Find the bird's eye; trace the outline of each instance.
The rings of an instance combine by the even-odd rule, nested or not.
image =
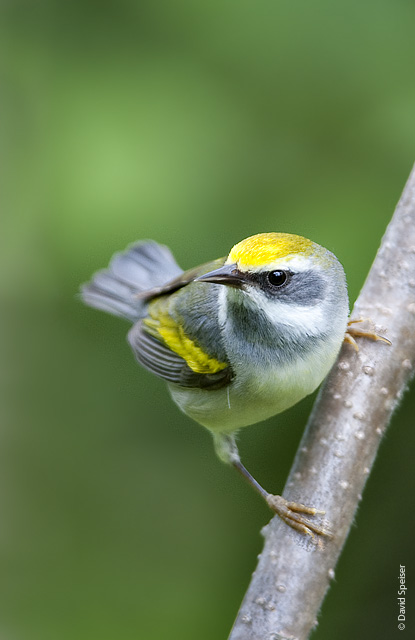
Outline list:
[[[280,287],[285,283],[287,279],[287,275],[285,271],[275,270],[277,271],[272,271],[268,273],[268,280],[271,285],[275,287]]]

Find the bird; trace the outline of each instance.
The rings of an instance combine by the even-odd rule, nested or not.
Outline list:
[[[166,382],[172,398],[181,411],[212,432],[215,450],[222,461],[235,467],[286,523],[303,534],[330,536],[330,531],[309,518],[325,512],[270,493],[262,487],[241,462],[236,440],[237,433],[243,427],[265,420],[286,410],[314,391],[328,374],[336,359],[348,330],[349,302],[344,268],[333,253],[307,238],[289,233],[270,232],[253,235],[235,244],[228,255],[186,271],[180,268],[168,247],[151,240],[138,241],[113,256],[107,269],[98,271],[81,289],[81,298],[85,304],[131,321],[128,341],[137,360],[143,367]],[[348,340],[355,343],[351,329]],[[354,330],[354,336],[365,333]]]

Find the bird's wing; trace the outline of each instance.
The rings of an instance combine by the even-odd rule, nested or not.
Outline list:
[[[131,346],[139,362],[153,373],[167,381],[191,388],[217,389],[227,385],[234,376],[221,342],[218,322],[216,289],[221,285],[192,283],[196,278],[220,266],[225,262],[225,257],[184,272],[165,285],[143,293],[148,304],[147,315],[130,330],[128,338]]]
[[[159,287],[155,287],[151,289],[144,291],[136,296],[141,299],[148,301],[152,299],[163,295],[172,293],[192,282],[198,277],[223,265],[226,259],[225,257],[224,257],[198,266],[192,269],[183,272],[172,280]]]
[[[138,361],[148,370],[167,381],[187,388],[218,389],[227,385],[233,376],[231,367],[226,363],[221,363],[203,353],[199,347],[182,333],[178,327],[176,332],[174,327],[170,325],[167,340],[180,351],[182,355],[176,352],[165,342],[161,336],[157,337],[157,332],[146,326],[145,321],[140,321],[130,331],[128,336],[129,342]]]

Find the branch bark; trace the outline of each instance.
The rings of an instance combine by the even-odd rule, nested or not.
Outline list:
[[[375,324],[375,331],[391,340],[392,345],[360,339],[358,354],[350,344],[344,344],[337,361],[320,391],[300,445],[283,494],[286,499],[325,509],[330,528],[335,534],[333,540],[320,540],[318,544],[291,529],[276,516],[264,529],[265,545],[228,640],[305,640],[311,632],[348,533],[385,429],[414,371],[415,359],[415,166],[382,241],[380,248],[352,313],[353,318],[370,318]]]

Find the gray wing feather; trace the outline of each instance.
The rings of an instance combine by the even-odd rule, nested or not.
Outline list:
[[[95,273],[91,281],[83,285],[81,289],[81,295],[84,302],[88,305],[128,319],[134,322],[145,315],[145,300],[142,292],[162,287],[169,281],[178,277],[182,272],[168,248],[153,241],[145,241],[131,245],[125,252],[115,254],[111,260],[108,268]]]
[[[187,364],[185,360],[175,353],[168,347],[146,331],[142,323],[138,322],[130,331],[128,335],[128,340],[138,361],[148,370],[167,381],[182,386],[191,388],[214,389],[218,389],[226,385],[231,381],[233,374],[230,366],[214,374],[202,374],[194,372]]]
[[[142,299],[147,301],[155,297],[169,293],[172,293],[192,282],[199,276],[215,268],[223,265],[225,258],[219,258],[221,259],[214,260],[189,270],[185,271],[180,270],[180,273],[166,283],[148,290],[142,292],[139,296]]]
[[[122,282],[130,285],[137,292],[163,285],[168,281],[178,276],[182,273],[182,269],[178,266],[173,256],[168,248],[153,241],[147,241],[134,244],[125,252],[115,254],[110,262],[109,270],[115,278]]]

